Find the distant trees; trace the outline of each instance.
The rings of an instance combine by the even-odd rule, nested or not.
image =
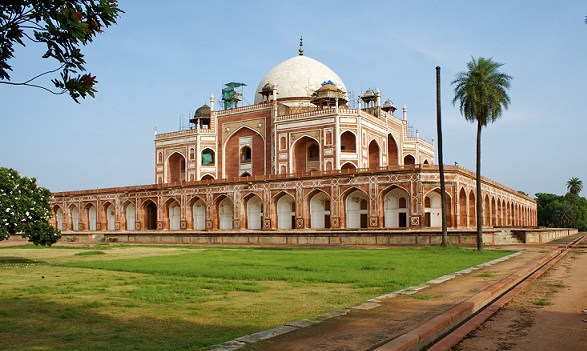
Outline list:
[[[451,84],[455,86],[455,96],[453,100],[453,105],[459,102],[460,111],[467,121],[477,124],[476,161],[476,183],[477,219],[483,218],[483,211],[481,181],[481,131],[488,123],[493,122],[500,117],[504,109],[508,108],[510,99],[507,93],[512,77],[499,71],[499,69],[503,64],[495,62],[491,59],[479,58],[472,58],[471,62],[467,63],[468,71],[457,73],[456,78]],[[483,248],[482,227],[482,220],[477,220],[477,247],[480,252]]]
[[[85,71],[85,59],[80,47],[92,42],[93,38],[105,28],[115,23],[121,11],[116,0],[10,0],[0,2],[0,83],[4,84],[35,87],[43,89],[57,95],[68,93],[77,102],[79,97],[84,98],[88,95],[94,97],[96,80],[90,73],[80,74]],[[25,43],[46,44],[46,51],[42,57],[57,60],[56,69],[41,73],[23,82],[12,82],[9,72],[13,70],[9,62],[14,56],[14,45],[19,44],[25,47]],[[34,82],[40,77],[51,73],[59,73],[61,77],[50,80],[58,91],[52,90]]]
[[[567,183],[567,188],[568,192],[563,196],[553,194],[537,193],[536,198],[538,210],[538,226],[564,228],[577,228],[581,231],[587,231],[587,199],[578,195],[582,188],[582,181],[577,178],[571,178]]]
[[[19,234],[26,238],[36,245],[49,246],[56,242],[61,236],[60,231],[51,226],[48,221],[52,216],[50,205],[51,193],[48,189],[36,186],[36,178],[21,177],[16,170],[0,167],[0,241],[8,238],[12,235]]]

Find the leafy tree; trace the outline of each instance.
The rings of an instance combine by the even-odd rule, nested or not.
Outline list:
[[[577,228],[581,231],[587,231],[587,199],[576,194],[568,193],[564,197],[564,203],[569,206],[574,215],[574,220],[569,227]]]
[[[105,28],[114,24],[122,11],[118,7],[117,0],[3,0],[0,5],[0,83],[14,85],[37,87],[57,95],[68,93],[79,104],[78,98],[84,98],[88,95],[94,98],[96,78],[89,73],[85,73],[85,59],[79,47],[92,42],[94,37]],[[12,82],[9,72],[12,68],[8,61],[14,57],[14,45],[17,43],[23,46],[28,42],[45,44],[47,49],[42,58],[54,58],[58,64],[57,68],[37,75],[24,82]],[[39,77],[59,72],[60,77],[50,80],[58,91],[33,83]]]
[[[587,199],[568,192],[565,196],[561,196],[553,194],[538,193],[536,196],[538,215],[538,225],[541,226],[559,228],[577,228],[581,231],[587,231]]]
[[[582,182],[579,178],[575,177],[574,177],[567,181],[567,191],[572,194],[578,195],[581,191],[583,186]]]
[[[36,178],[21,177],[18,172],[13,169],[9,169],[0,167],[0,241],[6,239],[12,235],[21,234],[23,238],[27,238],[36,245],[50,246],[58,240],[61,236],[60,231],[51,226],[48,221],[51,217],[50,200],[52,195],[48,189],[36,186]]]
[[[468,122],[477,123],[476,162],[476,191],[477,213],[477,247],[480,252],[483,248],[482,233],[482,220],[483,216],[481,178],[481,131],[489,122],[493,122],[501,116],[503,110],[508,108],[510,99],[507,93],[512,77],[498,71],[503,64],[495,62],[491,59],[481,58],[477,59],[473,57],[471,62],[467,63],[468,71],[457,73],[456,78],[451,84],[455,85],[455,96],[453,100],[453,106],[458,100],[461,113]]]

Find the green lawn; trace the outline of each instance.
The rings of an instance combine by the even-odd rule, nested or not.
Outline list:
[[[295,320],[312,317],[328,311],[354,306],[370,298],[424,282],[437,277],[506,255],[511,252],[486,250],[481,253],[471,249],[439,247],[387,249],[285,249],[281,248],[112,246],[101,245],[72,248],[36,248],[31,246],[0,249],[0,350],[196,350]]]

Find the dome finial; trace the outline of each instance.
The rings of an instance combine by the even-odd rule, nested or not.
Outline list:
[[[304,52],[303,45],[303,39],[301,35],[300,40],[300,45],[299,52],[299,56],[303,56],[303,50]]]

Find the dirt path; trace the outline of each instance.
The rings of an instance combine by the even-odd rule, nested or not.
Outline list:
[[[583,312],[587,307],[587,249],[579,249],[570,251],[565,258],[551,269],[501,310],[459,344],[454,347],[454,351],[482,350],[486,351],[495,350],[538,351],[562,350],[569,351],[587,350],[587,315]]]
[[[370,310],[353,310],[344,316],[331,319],[310,327],[301,329],[270,339],[245,346],[240,350],[287,351],[324,350],[334,351],[369,350],[386,342],[419,325],[464,300],[474,295],[484,288],[515,272],[530,263],[549,253],[538,247],[526,247],[523,253],[504,262],[457,277],[447,282],[426,288],[413,295],[405,295],[383,300],[380,306]]]

